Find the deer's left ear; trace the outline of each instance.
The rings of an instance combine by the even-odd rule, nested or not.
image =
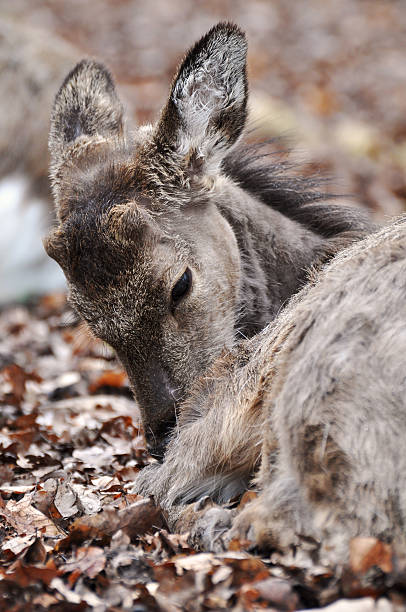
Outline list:
[[[196,160],[199,166],[204,165],[213,168],[220,165],[222,159],[230,147],[236,142],[244,127],[246,120],[247,93],[246,60],[247,45],[244,33],[234,24],[220,23],[211,29],[187,54],[180,67],[173,83],[170,95],[157,128],[156,139],[170,145],[176,153],[190,161]]]
[[[52,112],[49,140],[51,181],[59,219],[63,220],[72,210],[71,204],[62,197],[64,185],[68,184],[70,188],[75,186],[76,180],[68,176],[75,164],[82,172],[88,170],[97,161],[101,147],[114,149],[124,138],[124,126],[123,107],[117,95],[111,75],[103,65],[91,60],[82,60],[67,76],[56,96]]]
[[[101,64],[91,60],[82,60],[68,75],[57,93],[54,103],[51,119],[51,126],[49,138],[49,147],[51,154],[51,162],[57,162],[64,149],[71,145],[81,136],[92,137],[99,135],[108,138],[115,138],[123,135],[123,107],[117,96],[114,84],[111,76],[107,69]]]

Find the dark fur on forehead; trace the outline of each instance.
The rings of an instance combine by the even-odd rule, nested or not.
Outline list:
[[[125,157],[124,153],[117,151],[111,152],[107,146],[104,150],[94,149],[82,157],[75,158],[71,163],[66,165],[64,169],[64,179],[61,187],[59,204],[61,221],[64,222],[69,216],[75,212],[87,210],[95,216],[108,211],[112,206],[133,200],[139,191],[139,183],[136,170],[130,160]]]
[[[207,200],[207,190],[198,185],[190,186],[188,173],[177,164],[167,149],[154,142],[148,141],[134,150],[131,142],[103,142],[89,146],[83,145],[83,151],[79,150],[75,156],[65,162],[60,172],[58,203],[58,215],[62,223],[74,211],[80,208],[92,209],[95,215],[107,210],[113,205],[134,200],[151,210],[158,212],[168,209],[168,205],[173,209],[194,201],[195,205]]]
[[[140,258],[146,242],[157,241],[163,234],[152,216],[144,206],[139,205],[143,198],[139,196],[139,203],[131,202],[115,203],[109,198],[96,209],[89,201],[87,206],[77,206],[61,226],[53,232],[43,243],[49,255],[60,263],[69,279],[79,285],[85,288],[87,292],[97,291],[120,282],[127,272],[132,270],[135,264]]]

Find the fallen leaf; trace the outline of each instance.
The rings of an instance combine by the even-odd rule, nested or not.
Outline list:
[[[81,547],[76,550],[74,559],[60,566],[60,570],[65,573],[70,572],[78,571],[81,573],[85,573],[89,578],[93,578],[103,570],[106,564],[106,558],[102,548],[93,546]]]
[[[211,578],[211,580],[213,584],[217,584],[224,581],[232,575],[233,571],[231,567],[224,566],[220,566],[213,574]]]
[[[242,603],[266,601],[268,604],[282,611],[294,611],[301,607],[299,598],[292,585],[288,580],[284,580],[277,578],[269,577],[264,580],[256,581],[252,584],[246,584],[241,587],[240,593]]]
[[[24,494],[28,492],[32,492],[34,490],[35,486],[34,484],[30,485],[26,485],[20,484],[16,483],[18,484],[10,485],[11,484],[0,485],[0,492],[4,494]]]
[[[96,494],[89,490],[89,487],[80,484],[76,484],[72,483],[70,488],[75,492],[77,500],[77,504],[80,508],[85,514],[93,515],[97,513],[101,510],[101,502],[100,498]]]
[[[2,546],[2,551],[9,551],[16,556],[23,551],[28,549],[35,540],[35,536],[32,532],[31,534],[23,536],[16,536],[6,541]]]
[[[49,585],[54,578],[60,574],[60,572],[56,567],[52,559],[46,566],[26,566],[21,560],[17,560],[11,567],[7,569],[0,568],[0,575],[4,580],[15,583],[22,588],[41,582],[46,585]]]
[[[111,465],[114,455],[114,449],[110,448],[105,449],[95,445],[90,448],[80,449],[75,450],[72,454],[73,458],[80,460],[86,467],[93,468],[98,468],[103,467],[107,465]]]
[[[53,589],[60,593],[66,601],[72,604],[80,604],[82,600],[81,596],[73,592],[71,588],[66,585],[60,577],[54,577],[50,585],[51,589]]]
[[[350,542],[350,567],[354,573],[364,573],[373,566],[379,567],[384,572],[389,573],[393,570],[392,555],[392,550],[390,545],[372,537],[355,537]]]
[[[208,572],[214,568],[221,565],[221,561],[215,557],[214,553],[201,553],[191,556],[185,556],[179,557],[174,560],[174,564],[177,572],[180,576],[184,571],[195,571]]]
[[[36,533],[38,531],[49,537],[53,537],[62,535],[62,533],[54,523],[46,516],[42,512],[38,510],[31,504],[32,498],[31,494],[26,494],[20,501],[9,500],[4,509],[0,509],[0,513],[5,519],[17,532],[20,535]]]
[[[68,518],[78,514],[79,510],[77,504],[77,498],[76,494],[68,483],[60,482],[58,485],[56,493],[53,501],[56,508],[60,514],[64,518]]]
[[[59,603],[59,600],[54,596],[48,593],[43,593],[33,598],[32,602],[33,606],[37,609],[39,609],[43,608],[47,609],[52,606]]]
[[[99,513],[91,516],[83,516],[75,520],[70,527],[70,531],[69,536],[58,544],[58,550],[65,549],[72,541],[76,542],[82,542],[89,538],[94,538],[103,540],[110,539],[113,534],[121,529],[133,540],[152,529],[156,529],[165,525],[164,519],[160,510],[148,499],[142,499],[132,505],[122,510],[118,511],[110,508],[106,508]]]
[[[124,386],[124,385],[127,380],[127,374],[123,371],[119,371],[107,370],[99,377],[89,385],[89,392],[92,394],[98,393],[102,389],[106,387],[120,388]]]
[[[47,552],[42,540],[40,538],[36,538],[32,544],[28,548],[24,555],[24,563],[27,565],[42,565],[46,562]]]
[[[7,395],[7,402],[17,406],[20,406],[25,394],[26,382],[32,380],[40,383],[43,380],[34,372],[27,372],[17,364],[13,364],[3,368],[0,373],[11,385],[12,393]],[[21,423],[25,417],[21,417],[19,422]],[[22,425],[18,425],[19,428]]]

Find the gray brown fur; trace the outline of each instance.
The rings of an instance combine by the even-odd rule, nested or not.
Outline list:
[[[348,538],[359,535],[379,537],[405,550],[406,488],[406,382],[405,371],[406,335],[406,220],[405,216],[386,228],[341,252],[295,297],[277,319],[261,333],[218,361],[194,389],[181,411],[178,433],[169,445],[163,465],[146,468],[137,479],[137,491],[154,495],[155,499],[170,510],[178,528],[200,530],[203,545],[213,548],[235,536],[249,540],[261,548],[284,548],[312,540],[323,543],[324,558],[345,561],[348,557]],[[254,473],[260,493],[231,523],[233,513],[211,508],[195,523],[200,514],[187,507],[180,513],[181,505],[209,496],[220,503],[244,491]]]
[[[71,303],[95,334],[113,346],[128,373],[141,410],[147,440],[157,454],[161,454],[181,400],[185,398],[192,384],[223,351],[232,349],[240,338],[258,333],[305,283],[308,270],[373,229],[372,225],[358,209],[322,201],[322,196],[312,189],[312,183],[284,177],[280,165],[256,161],[257,152],[238,145],[247,118],[246,37],[235,25],[219,23],[190,50],[179,68],[167,102],[156,125],[144,126],[132,132],[127,126],[110,74],[101,64],[84,59],[65,80],[55,100],[50,132],[51,174],[59,225],[45,241],[46,252],[62,266],[68,281]],[[193,277],[191,289],[176,307],[171,302],[171,290],[188,267]]]

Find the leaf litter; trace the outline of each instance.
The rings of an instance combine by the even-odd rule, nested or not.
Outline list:
[[[399,610],[406,605],[406,563],[395,556],[390,546],[373,538],[357,538],[351,541],[349,566],[343,568],[319,566],[300,550],[288,550],[262,558],[244,551],[244,542],[232,541],[227,552],[217,554],[193,550],[186,534],[169,533],[164,514],[152,501],[132,493],[132,483],[139,470],[153,460],[146,452],[136,403],[131,399],[128,380],[110,349],[95,341],[77,348],[78,324],[68,314],[63,296],[49,296],[25,307],[4,309],[0,314],[0,505],[0,609],[19,610],[165,610],[294,610],[325,607],[332,612],[358,610]],[[240,502],[240,508],[255,497],[255,492],[247,492]]]

